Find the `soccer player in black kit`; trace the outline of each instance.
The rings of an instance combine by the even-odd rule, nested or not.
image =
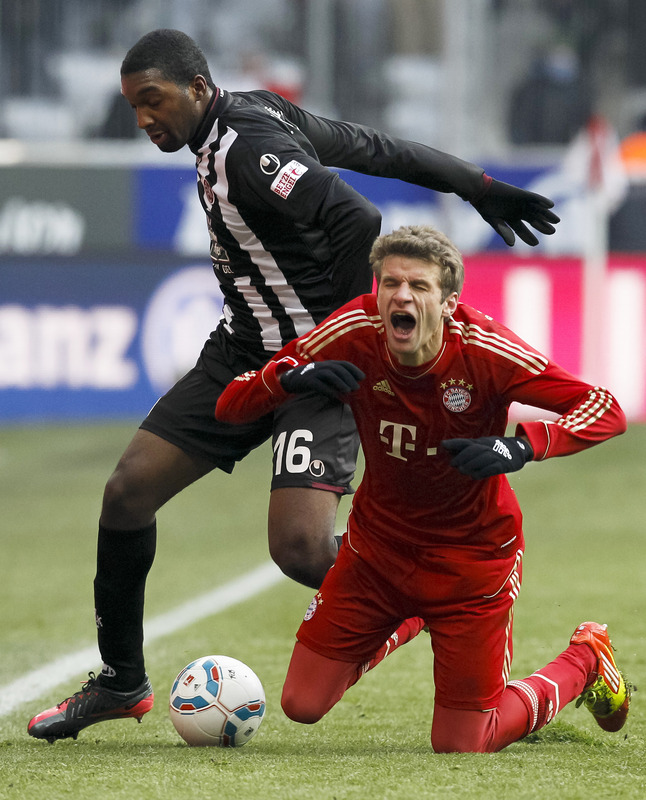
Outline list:
[[[153,705],[153,691],[144,669],[143,620],[145,581],[155,555],[157,510],[176,494],[217,467],[229,474],[236,463],[273,434],[274,460],[268,520],[269,553],[286,575],[316,589],[336,557],[334,526],[339,497],[349,492],[359,443],[351,413],[346,405],[311,396],[299,398],[253,424],[235,426],[215,421],[214,410],[219,394],[236,375],[261,367],[286,343],[308,331],[346,301],[371,290],[372,277],[367,256],[382,224],[378,210],[327,166],[407,181],[437,191],[454,193],[470,203],[510,246],[517,236],[532,246],[538,241],[528,224],[544,235],[553,233],[557,218],[548,199],[491,178],[479,167],[423,145],[398,139],[364,126],[317,117],[270,91],[228,92],[214,85],[205,57],[194,41],[180,31],[162,29],[146,34],[128,52],[121,67],[122,93],[135,111],[138,125],[162,152],[176,152],[187,144],[196,157],[198,193],[207,218],[214,271],[224,297],[223,315],[204,347],[194,368],[160,399],[134,436],[106,485],[100,519],[94,592],[99,649],[104,663],[99,677],[91,673],[82,690],[33,718],[27,728],[33,737],[51,740],[76,736],[84,727],[108,719],[143,716]],[[401,631],[400,642],[419,630]]]

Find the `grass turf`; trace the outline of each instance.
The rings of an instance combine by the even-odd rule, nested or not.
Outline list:
[[[261,595],[158,640],[147,649],[148,666],[158,702],[139,727],[133,720],[107,722],[82,731],[77,741],[65,740],[51,746],[28,738],[25,725],[31,715],[77,689],[71,682],[0,719],[0,798],[142,798],[216,798],[349,800],[371,798],[590,798],[636,798],[646,795],[645,734],[640,692],[635,695],[628,725],[617,735],[603,733],[585,710],[568,706],[550,726],[496,755],[434,755],[429,748],[433,689],[428,638],[420,636],[363,679],[319,724],[309,727],[292,724],[280,711],[279,698],[295,630],[312,592],[286,580]],[[530,465],[511,478],[525,514],[527,545],[523,589],[516,607],[514,677],[523,677],[561,652],[576,624],[587,618],[610,623],[620,666],[638,686],[646,663],[645,583],[643,579],[646,545],[643,534],[646,426],[632,426],[625,436],[573,457]],[[8,429],[0,430],[0,507],[2,511],[2,577],[0,593],[0,687],[59,656],[94,642],[91,583],[93,577],[96,522],[102,486],[133,430],[129,425]],[[270,452],[264,448],[238,467],[233,476],[211,475],[173,500],[160,514],[159,552],[147,586],[147,614],[152,617],[267,560],[265,525]],[[229,654],[250,664],[264,683],[269,708],[259,734],[239,750],[190,749],[180,741],[168,718],[165,699],[176,672],[192,658],[212,652]]]

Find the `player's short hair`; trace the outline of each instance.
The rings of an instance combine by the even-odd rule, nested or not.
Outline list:
[[[192,82],[196,75],[203,75],[210,87],[214,87],[206,57],[194,40],[186,34],[178,30],[168,29],[158,29],[145,34],[127,53],[121,65],[121,76],[156,68],[165,80],[171,81],[181,88],[186,88]]]
[[[384,259],[389,256],[396,255],[423,260],[441,266],[441,284],[443,300],[455,291],[460,296],[464,281],[464,267],[461,253],[447,236],[431,226],[419,225],[410,225],[401,227],[389,234],[382,235],[375,240],[370,255],[370,265],[379,282]]]

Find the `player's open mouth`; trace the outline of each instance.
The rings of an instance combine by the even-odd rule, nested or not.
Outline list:
[[[395,333],[401,335],[406,336],[412,332],[416,325],[416,319],[411,315],[404,312],[395,312],[391,314],[390,321]]]
[[[163,141],[166,136],[166,131],[156,131],[148,134],[150,139],[153,144],[158,145]]]

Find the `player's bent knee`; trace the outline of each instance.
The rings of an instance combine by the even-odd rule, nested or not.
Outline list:
[[[331,532],[322,535],[320,531],[301,527],[297,529],[292,527],[288,530],[284,529],[280,532],[270,530],[269,543],[269,549],[271,557],[284,574],[290,578],[311,588],[319,588],[327,572],[334,562],[337,552],[337,545]]]
[[[120,511],[124,508],[128,492],[126,482],[118,472],[114,472],[110,477],[105,485],[103,497],[103,508],[104,512],[113,513]]]
[[[331,492],[301,488],[285,488],[274,490],[271,496],[268,521],[269,551],[273,560],[288,577],[312,588],[318,588],[336,558],[337,546],[334,537],[335,518],[338,505],[338,496]]]
[[[303,724],[313,724],[319,721],[324,715],[328,709],[323,709],[315,707],[312,703],[305,698],[297,696],[290,692],[284,690],[281,700],[281,705],[285,715],[291,720]]]
[[[117,470],[109,478],[104,489],[101,517],[102,524],[108,527],[120,528],[141,527],[150,523],[154,516],[157,509],[153,507],[149,507],[142,495],[123,473]]]
[[[328,570],[334,562],[335,553],[332,548],[323,552],[315,553],[308,551],[296,551],[285,548],[270,548],[271,557],[285,575],[295,581],[311,588],[319,588]]]

